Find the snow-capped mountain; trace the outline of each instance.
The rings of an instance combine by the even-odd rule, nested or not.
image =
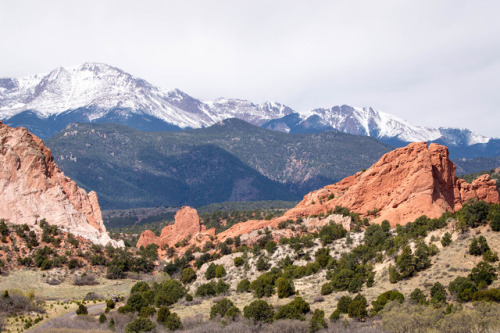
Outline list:
[[[441,128],[431,128],[415,125],[397,117],[374,109],[370,107],[360,108],[346,105],[315,109],[311,111],[298,113],[285,105],[274,102],[256,104],[246,100],[221,98],[211,101],[201,101],[177,89],[169,90],[158,87],[112,66],[98,63],[86,63],[75,67],[60,67],[47,74],[41,74],[20,78],[0,78],[0,119],[10,126],[24,126],[43,138],[56,134],[70,123],[77,122],[116,122],[144,131],[179,130],[185,128],[198,128],[210,126],[219,121],[230,118],[239,118],[257,126],[290,133],[306,133],[336,130],[357,135],[370,136],[396,146],[404,145],[408,142],[419,141],[434,141],[462,148],[470,147],[481,152],[482,156],[498,153],[499,139],[491,139],[465,129]],[[469,148],[468,157],[474,155]]]
[[[442,140],[452,145],[473,145],[479,143],[485,143],[489,142],[490,138],[474,133],[466,129],[432,128],[414,125],[402,119],[384,112],[376,110],[370,107],[361,108],[345,105],[324,109],[326,108],[318,108],[306,113],[290,115],[284,118],[272,120],[262,125],[263,127],[292,133],[317,132],[321,132],[327,130],[336,130],[347,133],[373,137],[379,139],[396,139],[404,142],[429,141]]]
[[[115,67],[97,63],[86,63],[75,67],[60,67],[47,74],[39,74],[18,79],[12,78],[0,79],[0,119],[13,122],[24,121],[28,118],[32,123],[33,117],[59,124],[62,116],[69,122],[73,118],[77,121],[100,121],[110,118],[116,120],[132,118],[137,122],[138,117],[150,122],[155,119],[178,128],[195,128],[206,127],[226,118],[239,118],[259,126],[268,120],[278,118],[294,112],[292,109],[278,103],[255,104],[248,101],[232,99],[218,99],[214,101],[200,101],[177,89],[168,90],[157,87],[142,79],[133,76]]]

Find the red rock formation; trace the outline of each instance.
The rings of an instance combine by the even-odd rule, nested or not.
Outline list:
[[[364,172],[359,172],[337,183],[307,194],[296,207],[286,212],[282,217],[268,221],[249,221],[237,224],[217,235],[217,242],[222,242],[231,237],[241,236],[242,240],[249,240],[253,237],[257,237],[257,230],[266,228],[277,229],[279,223],[288,219],[293,219],[324,213],[338,206],[342,206],[360,214],[372,218],[372,222],[379,223],[384,220],[389,220],[392,226],[413,221],[422,214],[432,218],[440,217],[444,211],[457,211],[469,199],[485,200],[491,203],[500,203],[495,181],[487,175],[483,175],[470,184],[456,177],[455,166],[449,159],[447,148],[438,144],[411,143],[406,147],[397,149],[386,154],[376,163]],[[137,246],[153,243],[173,245],[187,236],[201,230],[197,214],[193,209],[183,208],[183,213],[179,212],[174,225],[165,227],[160,238],[149,232],[143,232]],[[350,228],[350,220],[337,215],[335,222]],[[287,230],[274,230],[273,235],[288,236]],[[374,217],[366,213],[375,209],[379,212]],[[311,221],[310,226],[314,227],[317,222]],[[196,242],[201,243],[203,239],[198,238]],[[331,193],[335,197],[329,200]]]
[[[443,212],[458,210],[469,199],[485,200],[491,203],[499,203],[499,198],[495,183],[488,175],[481,176],[470,185],[455,176],[455,165],[448,159],[448,149],[444,146],[431,143],[428,148],[425,142],[410,144],[406,147],[397,149],[386,154],[375,164],[367,170],[346,178],[338,183],[310,193],[304,197],[303,201],[284,215],[288,218],[317,214],[332,209],[339,205],[366,216],[368,211],[379,210],[377,215],[372,222],[390,221],[391,225],[402,224],[415,220],[418,216],[425,215],[432,218],[440,217]],[[334,199],[328,201],[328,196],[333,193]]]
[[[172,247],[177,243],[187,239],[188,241],[196,239],[198,243],[201,242],[203,237],[199,236],[215,236],[215,229],[213,228],[207,231],[204,225],[201,224],[196,210],[190,207],[185,206],[175,214],[175,221],[173,225],[169,225],[163,228],[160,237],[155,236],[153,232],[147,230],[142,233],[137,243],[137,247],[146,246],[153,243],[158,245],[161,247],[165,245]]]
[[[40,139],[24,128],[12,128],[0,122],[0,217],[11,223],[34,225],[38,219],[45,218],[50,223],[95,242],[104,245],[110,242],[114,245],[119,245],[110,239],[104,226],[96,193],[92,191],[88,194],[60,171],[53,158],[51,152]]]

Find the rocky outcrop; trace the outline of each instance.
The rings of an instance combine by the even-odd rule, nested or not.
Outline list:
[[[150,244],[156,244],[162,247],[167,246],[172,247],[176,244],[186,240],[186,242],[190,242],[193,240],[200,243],[204,238],[208,238],[211,236],[215,236],[215,229],[213,228],[207,231],[204,225],[201,224],[196,209],[190,207],[184,206],[176,214],[174,223],[163,228],[160,236],[158,237],[151,231],[147,230],[142,233],[137,243],[137,247],[146,246]]]
[[[64,175],[55,163],[51,152],[40,139],[24,128],[12,128],[0,122],[0,217],[13,224],[23,224],[34,225],[43,217],[49,223],[88,239],[97,244],[105,245],[109,243],[115,246],[123,246],[110,239],[103,222],[97,196],[95,192],[88,193],[76,185],[74,181]]]
[[[423,214],[433,218],[441,216],[443,212],[456,211],[469,199],[485,200],[491,203],[499,203],[499,198],[495,182],[487,175],[483,175],[470,184],[456,177],[455,166],[449,159],[448,150],[444,145],[421,143],[411,143],[406,147],[394,150],[386,154],[375,164],[366,171],[357,173],[335,184],[310,193],[294,208],[285,214],[286,218],[295,218],[301,216],[308,216],[325,212],[338,206],[346,207],[353,211],[369,217],[376,223],[385,220],[390,221],[391,225],[402,224],[412,221]]]

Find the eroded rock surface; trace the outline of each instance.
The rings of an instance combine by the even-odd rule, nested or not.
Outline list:
[[[111,240],[106,230],[102,218],[97,196],[95,192],[88,193],[79,187],[58,168],[50,151],[39,138],[32,134],[26,128],[12,128],[0,122],[0,217],[13,224],[22,224],[35,225],[40,219],[45,218],[49,224],[58,226],[63,229],[102,245],[111,244],[115,246],[123,246]]]
[[[163,228],[160,236],[158,237],[151,231],[147,230],[142,233],[137,243],[137,247],[146,246],[153,243],[162,247],[166,245],[172,247],[186,239],[186,242],[191,242],[197,239],[201,240],[200,236],[215,236],[215,229],[206,230],[205,226],[201,224],[196,209],[186,206],[185,206],[176,213],[174,223]]]
[[[487,175],[483,175],[470,184],[456,177],[456,167],[449,159],[448,149],[444,146],[432,143],[428,147],[425,142],[410,144],[406,147],[397,149],[386,154],[376,163],[366,171],[357,173],[335,184],[326,186],[322,189],[309,193],[297,206],[284,214],[289,218],[318,214],[334,208],[338,205],[345,207],[364,216],[374,217],[372,221],[377,223],[387,219],[393,226],[410,222],[423,214],[433,219],[441,216],[443,212],[456,211],[469,199],[484,200],[491,203],[499,203],[499,197],[496,188],[496,182]],[[332,193],[335,198],[328,200]],[[368,214],[375,210],[377,214]]]

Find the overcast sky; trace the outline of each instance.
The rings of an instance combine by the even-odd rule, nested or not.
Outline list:
[[[178,88],[197,98],[204,99],[227,97],[247,99],[257,102],[272,100],[281,102],[299,111],[342,104],[373,107],[398,116],[419,125],[469,128],[484,135],[500,137],[500,1],[421,0],[409,1],[332,1],[235,1],[145,1],[66,1],[26,1],[0,0],[0,77],[48,72],[58,66],[68,66],[90,61],[110,64],[165,88]]]

